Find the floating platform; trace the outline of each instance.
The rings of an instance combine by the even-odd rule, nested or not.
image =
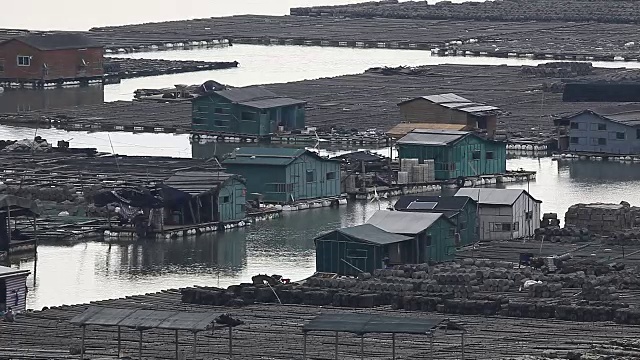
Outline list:
[[[580,152],[574,153],[567,152],[565,153],[551,155],[553,160],[578,160],[601,161],[607,161],[623,163],[640,163],[640,155],[627,155],[613,154],[591,153],[582,153]]]

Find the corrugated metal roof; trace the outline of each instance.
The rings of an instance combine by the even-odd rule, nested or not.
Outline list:
[[[303,332],[314,331],[346,332],[356,334],[379,333],[427,334],[441,324],[443,320],[384,316],[372,314],[350,313],[343,313],[341,314],[322,314],[312,320],[303,326]]]
[[[278,95],[270,91],[258,86],[250,86],[252,87],[233,88],[217,91],[215,93],[231,101],[236,103],[245,102],[258,99],[275,98],[279,97]]]
[[[405,196],[401,196],[394,205],[394,209],[401,211],[405,209],[414,209],[420,205],[413,205],[416,207],[411,207],[412,204],[427,203],[436,203],[435,210],[453,210],[458,211],[463,209],[466,203],[472,198],[460,196],[455,197],[453,196],[430,196],[409,195]]]
[[[33,33],[7,40],[6,42],[16,40],[24,43],[37,49],[46,51],[51,50],[78,49],[85,48],[101,48],[104,46],[85,35],[78,33],[66,33]]]
[[[411,144],[435,146],[445,146],[461,139],[470,134],[470,132],[447,130],[422,130],[418,129],[409,133],[397,141],[398,144]]]
[[[526,194],[536,201],[541,202],[534,198],[523,189],[503,189],[481,188],[463,188],[458,190],[455,196],[467,196],[476,201],[482,205],[497,205],[510,206],[515,203],[518,198],[524,193]]]
[[[173,188],[195,196],[211,191],[215,191],[222,184],[230,178],[235,177],[242,181],[242,180],[238,175],[230,174],[225,172],[203,171],[182,171],[176,173],[168,179],[164,181],[164,185],[168,186]]]
[[[0,266],[0,278],[5,278],[17,276],[27,276],[31,273],[30,272],[29,270],[24,270],[12,268],[10,267]]]
[[[411,132],[418,129],[424,129],[428,130],[432,129],[439,130],[454,130],[459,131],[467,129],[467,125],[461,124],[452,124],[430,123],[400,123],[387,132],[387,136],[388,135],[394,138],[399,138],[406,135]]]
[[[305,149],[291,148],[277,148],[255,147],[247,147],[245,148],[241,148],[235,151],[235,155],[223,161],[224,165],[233,164],[249,164],[258,165],[281,166],[285,166],[291,163],[304,154],[308,154],[324,161],[334,161],[339,162],[339,160],[328,159],[321,157],[316,153]]]
[[[400,103],[400,105],[419,99],[423,99],[432,102],[441,106],[460,111],[476,116],[483,116],[495,114],[499,112],[500,108],[472,101],[452,93],[446,93],[444,94],[440,94],[420,97]]]
[[[363,224],[357,226],[338,229],[337,231],[347,236],[367,242],[382,245],[412,240],[413,238],[392,233],[383,230],[371,224]]]
[[[104,326],[120,326],[132,328],[154,328],[174,330],[204,331],[212,328],[217,316],[212,313],[199,313],[138,309],[125,309],[91,306],[87,310],[71,319],[70,323],[81,326],[91,325]]]
[[[401,234],[410,234],[415,235],[427,229],[437,221],[444,214],[438,213],[406,212],[383,210],[379,210],[366,222],[387,232]]]
[[[254,100],[245,102],[241,102],[238,104],[245,106],[261,109],[267,109],[277,107],[289,106],[305,104],[305,101],[290,98],[282,97],[268,99]]]

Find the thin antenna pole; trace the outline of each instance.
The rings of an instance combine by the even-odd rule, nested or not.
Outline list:
[[[120,173],[120,169],[117,155],[114,149],[112,141],[109,133],[107,133],[110,144],[111,150],[112,148],[112,153],[115,159],[117,167],[118,173]]]

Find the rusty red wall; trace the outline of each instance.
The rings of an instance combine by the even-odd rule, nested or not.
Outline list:
[[[20,80],[43,80],[76,79],[90,77],[97,77],[103,75],[103,48],[73,49],[42,51],[16,40],[0,45],[0,78]],[[18,56],[32,56],[30,66],[18,66]],[[43,65],[46,64],[46,72]]]

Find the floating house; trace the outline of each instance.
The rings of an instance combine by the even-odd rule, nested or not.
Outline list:
[[[270,135],[305,128],[305,101],[279,96],[272,92],[257,86],[242,88],[234,88],[210,91],[192,100],[192,129],[198,131],[205,131],[262,137],[266,137]]]
[[[248,193],[261,193],[264,202],[279,203],[291,203],[303,200],[340,197],[341,193],[340,188],[340,161],[324,158],[314,152],[303,149],[287,148],[269,148],[250,147],[237,149],[230,157],[223,161],[223,165],[228,172],[240,175],[246,179]]]
[[[388,232],[412,237],[416,240],[413,245],[415,247],[406,250],[414,254],[413,260],[418,263],[422,263],[431,261],[438,262],[451,260],[455,254],[455,246],[454,242],[455,230],[455,224],[444,215],[440,213],[409,213],[385,210],[379,210],[366,222]],[[394,263],[394,259],[390,256],[390,260]]]
[[[31,271],[16,269],[9,267],[0,266],[0,311],[6,311],[10,306],[14,312],[24,312],[26,309],[26,296],[28,292],[26,282]]]
[[[540,228],[541,214],[541,201],[536,199],[526,191],[521,189],[464,188],[463,188],[454,195],[468,197],[478,202],[479,239],[483,241],[516,239],[534,236],[535,229]]]
[[[477,214],[478,210],[477,203],[469,197],[461,196],[410,196],[401,196],[394,205],[394,210],[398,211],[407,212],[441,213],[448,217],[456,226],[456,246],[465,246],[473,243],[477,241]]]
[[[35,251],[37,239],[33,235],[37,234],[37,228],[36,219],[39,215],[39,209],[36,203],[32,200],[16,196],[6,195],[0,195],[0,259],[5,257],[12,253],[31,251]]]
[[[555,121],[555,125],[565,129],[566,135],[563,139],[559,139],[560,149],[572,152],[580,152],[596,154],[627,155],[633,155],[640,154],[640,104],[625,104],[623,105],[606,107],[593,110],[585,110],[573,115]]]
[[[85,35],[65,32],[66,33],[33,33],[13,38],[0,42],[0,82],[19,83],[32,83],[37,86],[47,83],[101,79],[104,73],[103,66],[103,46]]]
[[[414,130],[397,141],[398,154],[401,161],[405,159],[418,159],[420,164],[429,159],[434,160],[435,180],[443,180],[491,174],[506,173],[506,143],[485,139],[471,132],[444,130]]]
[[[210,223],[215,222],[219,223],[238,222],[246,218],[246,195],[247,191],[246,182],[241,176],[215,171],[182,171],[175,174],[163,182],[162,191],[162,197],[165,204],[168,218],[168,224],[179,225]]]
[[[398,104],[399,109],[402,115],[404,123],[427,123],[448,126],[435,129],[451,130],[459,130],[480,131],[485,133],[491,139],[495,134],[497,123],[497,116],[501,110],[496,107],[472,101],[452,93],[434,95],[418,97],[404,101]],[[454,129],[450,129],[452,125],[457,127]]]
[[[372,272],[376,269],[385,267],[383,259],[393,257],[395,262],[404,263],[411,263],[415,262],[412,257],[415,252],[410,250],[415,246],[415,238],[407,236],[390,233],[370,224],[364,224],[358,226],[334,230],[315,239],[316,253],[316,271],[321,272],[336,273],[340,275],[357,275],[361,272]],[[406,251],[400,253],[398,249],[405,249]]]

